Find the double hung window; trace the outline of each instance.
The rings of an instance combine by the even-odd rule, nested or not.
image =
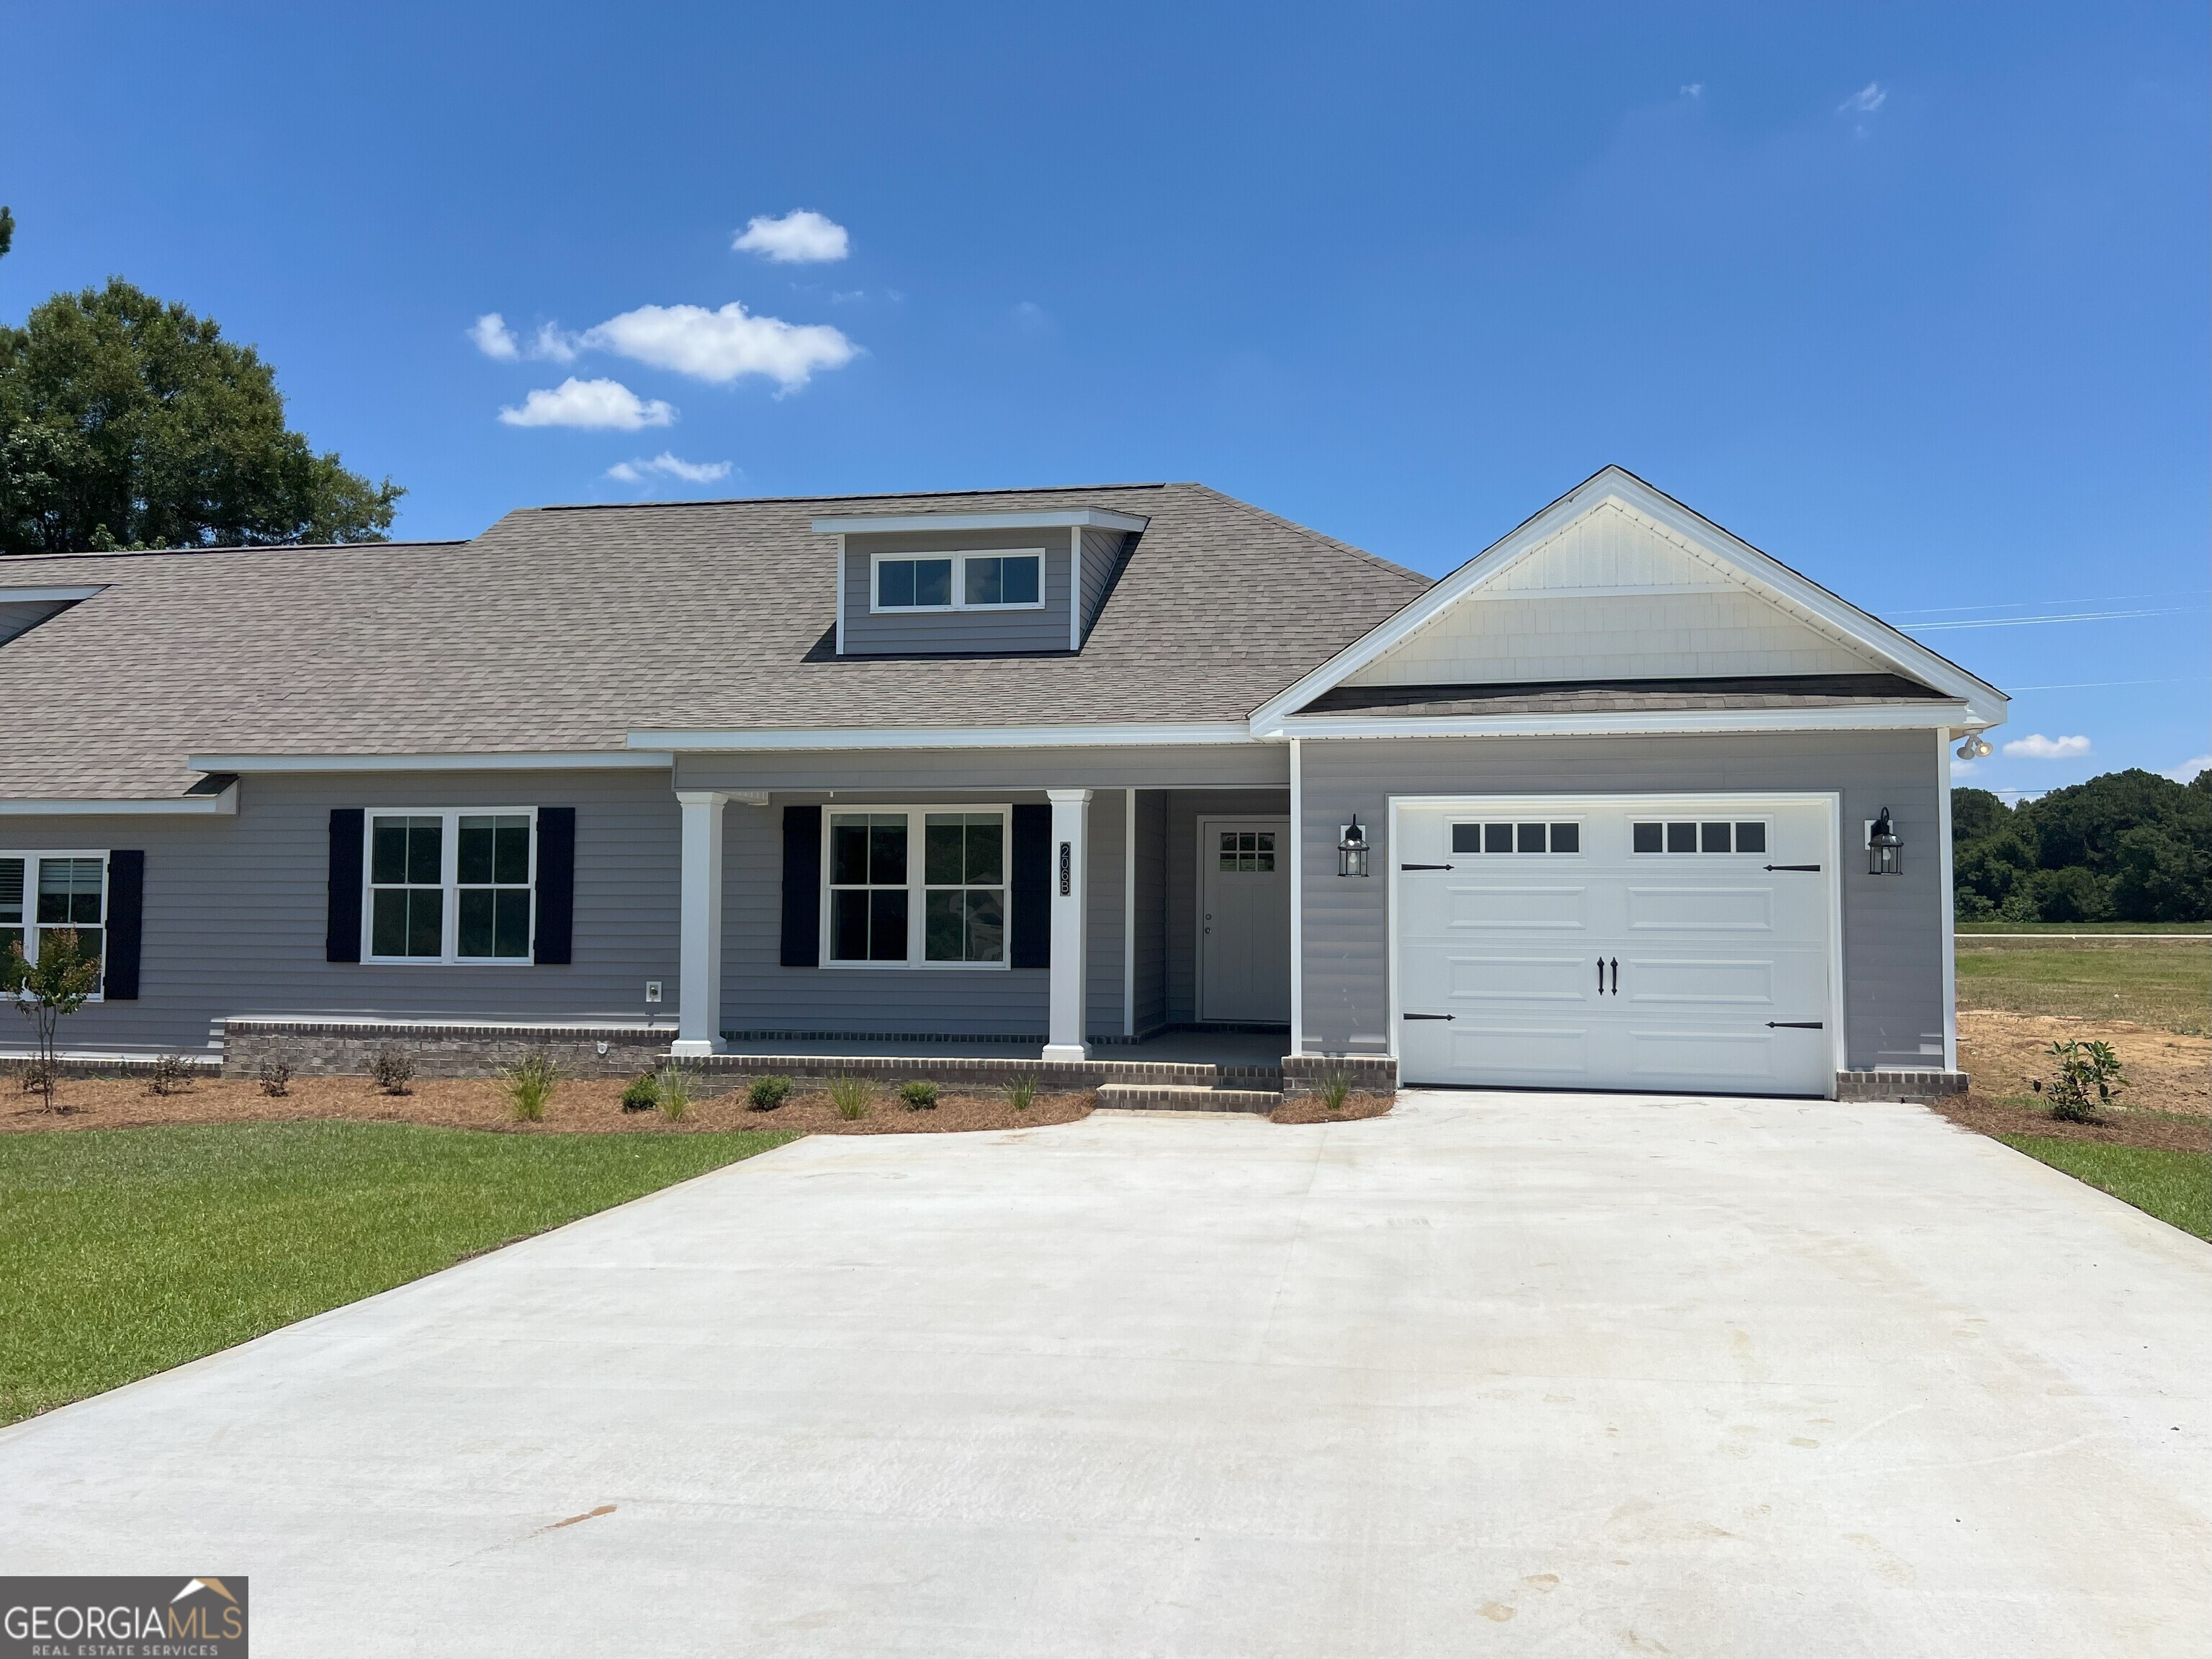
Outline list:
[[[369,812],[368,824],[368,958],[378,961],[525,963],[531,959],[533,902],[533,813],[447,811]]]
[[[873,609],[878,611],[1041,608],[1043,555],[1040,549],[1002,552],[957,552],[926,555],[877,556],[873,561]]]
[[[64,930],[75,931],[82,951],[97,959],[104,955],[106,909],[106,854],[103,852],[0,854],[0,958],[4,957],[11,945],[20,945],[27,961],[37,961],[43,941]]]
[[[922,967],[994,967],[1006,963],[1007,869],[1005,808],[948,810],[877,808],[827,814],[826,960],[832,964]]]

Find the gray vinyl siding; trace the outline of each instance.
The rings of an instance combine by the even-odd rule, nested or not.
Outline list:
[[[686,789],[740,789],[802,792],[891,789],[924,797],[958,792],[1084,787],[1097,789],[1205,787],[1246,785],[1288,788],[1289,761],[1286,744],[1243,742],[1217,744],[1000,750],[867,750],[842,753],[679,755],[675,787]]]
[[[1167,1025],[1167,827],[1170,795],[1167,791],[1143,790],[1137,792],[1135,974],[1134,980],[1135,1030],[1140,1036]]]
[[[665,982],[661,1016],[672,1025],[678,1002],[678,813],[665,771],[548,774],[513,772],[254,777],[241,781],[237,816],[47,817],[0,814],[0,847],[9,850],[143,848],[145,863],[140,998],[90,1004],[63,1024],[62,1040],[70,1049],[132,1051],[204,1048],[214,1023],[233,1014],[456,1020],[642,1020],[644,981]],[[573,964],[563,966],[392,965],[326,962],[328,816],[333,807],[543,806],[573,805],[577,812]],[[20,1045],[22,1033],[6,1032],[0,1044]]]
[[[1703,791],[1837,791],[1842,795],[1844,968],[1847,1063],[1853,1068],[1941,1068],[1943,912],[1938,844],[1940,784],[1935,734],[1927,731],[1572,738],[1307,740],[1302,749],[1303,818],[1304,1038],[1309,1051],[1382,1053],[1390,1043],[1387,1017],[1389,798],[1393,795],[1501,793],[1578,794]],[[1859,826],[1889,806],[1906,852],[1901,877],[1867,875]],[[1373,842],[1371,878],[1337,877],[1337,830],[1356,808]]]
[[[1062,527],[1031,530],[848,536],[845,553],[843,653],[848,655],[1066,652],[1070,643],[1070,532]],[[886,613],[872,611],[874,555],[990,550],[1042,549],[1042,608]]]
[[[1124,557],[1133,538],[1122,532],[1091,527],[1082,529],[1081,611],[1083,635],[1086,639],[1118,574]]]
[[[1164,885],[1165,981],[1167,1018],[1171,1024],[1188,1024],[1199,1019],[1197,973],[1199,910],[1197,820],[1202,816],[1239,815],[1287,817],[1290,810],[1288,791],[1175,791],[1168,795],[1165,842],[1166,878]]]

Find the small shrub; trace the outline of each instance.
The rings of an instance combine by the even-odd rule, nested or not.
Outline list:
[[[148,1073],[148,1089],[154,1095],[167,1097],[185,1091],[190,1088],[193,1080],[193,1073],[180,1054],[160,1056]]]
[[[561,1069],[547,1051],[541,1048],[531,1051],[514,1066],[502,1068],[501,1074],[514,1115],[520,1121],[542,1121],[546,1106],[562,1078]]]
[[[1010,1105],[1017,1111],[1026,1111],[1033,1103],[1039,1091],[1039,1079],[1036,1073],[1022,1073],[1017,1075],[1004,1086]]]
[[[621,1097],[622,1109],[625,1113],[653,1110],[659,1103],[659,1086],[656,1073],[648,1070],[631,1080],[626,1086]]]
[[[757,1111],[772,1111],[781,1106],[791,1096],[794,1086],[791,1079],[779,1075],[768,1075],[753,1079],[746,1091],[750,1109]]]
[[[386,1045],[379,1049],[368,1062],[368,1075],[382,1092],[391,1095],[404,1095],[410,1092],[410,1085],[415,1073],[413,1059],[397,1045]]]
[[[264,1094],[273,1097],[281,1097],[287,1095],[293,1073],[289,1062],[280,1051],[264,1062],[258,1073],[259,1085]]]
[[[897,1091],[898,1097],[905,1103],[910,1110],[932,1109],[938,1104],[939,1095],[939,1085],[927,1080],[912,1080],[901,1085]]]
[[[663,1067],[656,1079],[655,1103],[665,1119],[672,1122],[681,1122],[687,1116],[692,1097],[690,1078],[682,1068],[672,1061]]]
[[[58,1079],[58,1070],[51,1070],[39,1059],[32,1058],[22,1061],[19,1073],[21,1088],[26,1093],[51,1094],[50,1084]]]
[[[2046,1052],[2056,1061],[2056,1073],[2047,1090],[2040,1090],[2051,1102],[2051,1116],[2062,1121],[2094,1122],[2100,1109],[2111,1108],[2127,1085],[2121,1062],[2108,1043],[2100,1041],[2053,1042]]]
[[[1341,1109],[1352,1091],[1352,1078],[1342,1067],[1332,1066],[1323,1073],[1315,1084],[1314,1091],[1321,1099],[1326,1109],[1332,1111]]]
[[[865,1077],[841,1076],[830,1079],[827,1091],[840,1119],[855,1121],[865,1118],[869,1113],[876,1091],[874,1082]]]

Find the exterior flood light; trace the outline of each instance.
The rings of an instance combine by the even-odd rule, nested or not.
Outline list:
[[[1358,823],[1355,813],[1350,823],[1341,826],[1338,845],[1340,877],[1368,877],[1370,849],[1365,831]]]
[[[1868,842],[1869,873],[1873,875],[1896,875],[1901,873],[1901,839],[1894,830],[1890,811],[1886,805],[1881,811],[1870,830]]]
[[[1992,752],[1990,745],[1979,733],[1969,734],[1962,744],[1954,751],[1957,758],[1966,761],[1972,761],[1987,757]]]

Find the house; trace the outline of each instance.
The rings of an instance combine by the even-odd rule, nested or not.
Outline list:
[[[1437,582],[1193,483],[518,510],[472,541],[26,557],[0,565],[0,930],[28,944],[64,922],[99,935],[105,987],[69,1027],[88,1056],[219,1051],[234,1068],[277,1040],[330,1065],[398,1033],[456,1070],[536,1041],[631,1068],[654,1053],[1042,1065],[1098,1078],[1159,1058],[1237,1054],[1297,1080],[1332,1065],[1419,1083],[1832,1096],[1960,1087],[1952,1014],[1948,745],[2004,720],[2003,695],[1622,470],[1607,467]]]

